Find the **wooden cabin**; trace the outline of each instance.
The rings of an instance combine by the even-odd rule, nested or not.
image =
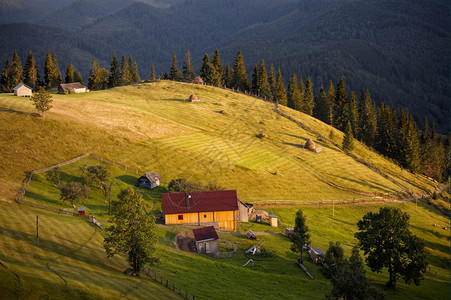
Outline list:
[[[152,189],[160,185],[160,181],[161,179],[160,175],[155,172],[148,172],[140,177],[136,185],[139,187]]]
[[[269,214],[269,222],[272,227],[278,227],[278,218],[277,216],[273,214]]]
[[[58,87],[58,93],[61,94],[73,94],[84,93],[88,92],[88,88],[81,83],[79,82],[76,82],[72,83],[60,84]]]
[[[198,253],[209,254],[213,254],[217,252],[218,252],[217,240],[219,239],[219,238],[213,225],[208,227],[205,227],[201,228],[193,229],[193,232],[196,244],[196,248]]]
[[[32,95],[32,88],[23,83],[20,83],[13,89],[15,97],[16,96],[27,97],[31,97]]]
[[[238,200],[236,190],[227,190],[225,191],[213,191],[189,192],[166,193],[162,194],[162,209],[165,220],[165,224],[175,224],[198,225],[196,226],[206,225],[213,226],[220,229],[233,230],[237,230],[238,210]]]

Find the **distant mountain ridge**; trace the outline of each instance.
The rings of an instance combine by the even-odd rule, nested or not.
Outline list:
[[[21,25],[0,24],[0,64],[10,58],[14,49],[18,50],[23,62],[29,49],[33,51],[41,69],[47,49],[58,54],[61,70],[71,60],[86,80],[92,58],[96,57],[102,65],[108,68],[114,50],[117,55],[131,55],[138,63],[142,78],[149,76],[151,64],[155,66],[158,74],[169,70],[172,54],[176,52],[179,68],[182,67],[184,51],[190,49],[195,71],[199,70],[204,53],[212,54],[215,48],[219,48],[223,64],[233,65],[233,60],[238,50],[243,52],[249,76],[253,65],[264,59],[268,68],[270,63],[281,69],[286,82],[293,71],[305,79],[310,75],[316,91],[331,80],[336,84],[340,76],[344,76],[349,89],[359,93],[367,87],[377,102],[385,101],[398,108],[408,107],[421,124],[425,116],[437,123],[437,128],[443,133],[449,131],[449,53],[449,4],[441,0],[424,1],[414,0],[387,1],[335,0],[285,0],[281,1],[259,0],[250,1],[194,0],[179,1],[145,0],[139,1],[95,0],[43,0],[31,1],[19,0],[15,9],[11,2],[7,9],[0,9],[0,17],[8,10],[9,17],[1,21],[12,23],[14,11],[18,12],[15,21],[23,21],[24,4],[29,3],[31,9],[41,3],[41,9],[36,9],[36,17]],[[47,7],[47,14],[41,11]]]

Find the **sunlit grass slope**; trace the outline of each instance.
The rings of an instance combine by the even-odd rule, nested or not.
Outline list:
[[[6,191],[1,198],[11,200],[17,192],[26,171],[50,165],[87,152],[107,157],[134,168],[145,171],[155,170],[161,174],[165,183],[173,178],[182,177],[205,183],[213,181],[227,188],[236,189],[240,198],[247,201],[272,200],[297,200],[350,199],[373,195],[395,194],[402,191],[402,187],[352,159],[331,143],[321,141],[314,135],[276,113],[272,104],[244,95],[212,87],[164,81],[142,84],[77,95],[54,95],[53,107],[43,120],[29,115],[34,111],[30,101],[7,94],[0,95],[0,122],[1,188]],[[373,153],[360,144],[356,148],[356,154],[375,165],[414,192],[420,193],[435,188],[428,180],[404,171],[391,162]],[[301,113],[285,109],[288,113],[327,137],[331,128],[323,123]],[[310,137],[324,150],[317,154],[304,150],[302,146]],[[185,101],[192,92],[203,100],[199,103],[190,103]],[[336,143],[341,144],[341,133],[335,130]],[[268,136],[260,140],[256,135],[263,132]]]

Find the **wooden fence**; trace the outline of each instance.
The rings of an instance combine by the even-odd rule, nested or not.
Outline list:
[[[186,299],[190,299],[195,300],[195,296],[193,295],[188,294],[188,292],[178,287],[173,283],[169,282],[169,280],[168,279],[164,279],[162,276],[158,276],[155,272],[153,274],[147,267],[143,266],[143,269],[146,274],[157,282],[164,285],[167,288],[177,293]]]

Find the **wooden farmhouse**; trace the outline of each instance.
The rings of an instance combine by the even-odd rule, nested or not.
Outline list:
[[[136,185],[139,187],[145,188],[149,188],[151,189],[156,187],[160,185],[160,181],[161,179],[160,175],[154,172],[148,172],[140,177]]]
[[[31,97],[32,95],[32,88],[23,83],[20,83],[13,89],[15,97],[16,96],[27,97]]]
[[[165,219],[165,224],[179,224],[213,226],[220,229],[233,230],[237,230],[237,221],[239,217],[238,212],[238,200],[236,190],[226,190],[224,191],[207,191],[184,193],[186,192],[168,193],[162,194],[162,209]]]
[[[193,229],[193,232],[196,244],[196,248],[198,253],[209,254],[218,252],[217,240],[219,238],[213,225],[212,226],[206,227],[201,228]]]
[[[58,87],[58,93],[61,94],[72,94],[85,93],[89,91],[88,88],[81,83],[79,82],[74,82],[76,83],[72,83],[60,84]]]

